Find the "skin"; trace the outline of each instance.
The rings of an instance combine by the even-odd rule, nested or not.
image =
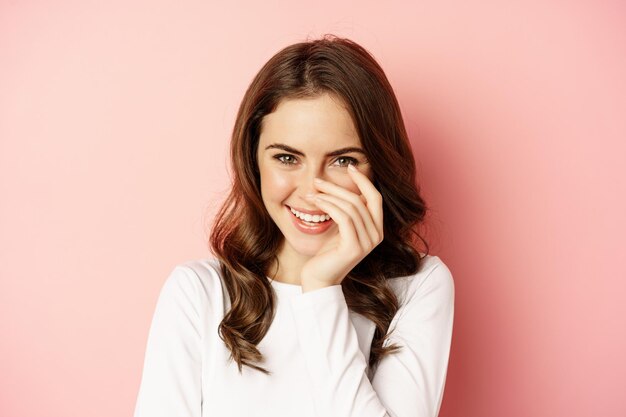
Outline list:
[[[265,116],[262,123],[257,156],[260,174],[262,199],[269,214],[284,236],[278,255],[278,265],[273,266],[275,280],[302,286],[303,292],[340,284],[346,274],[383,240],[383,226],[382,197],[372,183],[373,171],[364,153],[353,151],[327,157],[329,152],[348,147],[363,148],[350,115],[340,100],[326,93],[315,98],[282,100],[273,113]],[[311,235],[301,232],[293,224],[292,215],[284,205],[328,213],[335,223],[323,234]],[[304,153],[300,155],[287,150],[268,147],[276,144],[288,146]],[[315,178],[322,179],[321,183],[316,183]]]

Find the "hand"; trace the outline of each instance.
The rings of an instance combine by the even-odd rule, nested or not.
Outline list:
[[[322,210],[327,213],[338,226],[339,232],[322,247],[318,253],[304,264],[301,273],[303,292],[334,285],[339,285],[348,273],[383,240],[383,220],[382,197],[366,175],[359,172],[354,166],[349,165],[348,171],[351,178],[363,194],[358,195],[336,184],[326,181],[316,184],[317,188],[324,192],[315,196],[313,202]]]

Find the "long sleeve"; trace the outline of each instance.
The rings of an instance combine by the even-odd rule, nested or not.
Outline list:
[[[349,312],[341,286],[336,285],[304,293],[291,299],[300,347],[304,354],[311,381],[316,415],[323,417],[437,417],[441,403],[446,377],[452,332],[454,309],[454,285],[451,273],[442,261],[435,265],[422,280],[415,279],[410,282],[404,303],[393,318],[390,327],[393,331],[385,345],[395,343],[402,346],[401,350],[384,357],[375,369],[371,382],[367,375],[367,361],[359,347],[356,331],[349,317]]]
[[[134,417],[201,417],[201,340],[199,283],[196,275],[186,267],[177,266],[169,275],[160,292],[149,331],[141,381],[134,413]]]

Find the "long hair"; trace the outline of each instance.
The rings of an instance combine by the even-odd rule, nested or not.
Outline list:
[[[229,358],[236,361],[241,374],[243,364],[267,374],[272,373],[257,364],[264,360],[256,346],[267,333],[275,313],[275,294],[267,275],[284,237],[267,212],[261,197],[259,168],[256,157],[262,119],[274,110],[282,99],[317,97],[325,92],[341,98],[346,104],[374,174],[373,183],[383,197],[384,239],[340,283],[349,309],[371,320],[376,325],[370,352],[369,365],[372,370],[383,357],[400,349],[397,345],[383,346],[392,320],[401,304],[388,284],[388,279],[416,273],[422,262],[418,242],[424,243],[424,252],[428,255],[428,244],[418,231],[428,210],[416,184],[415,163],[397,99],[382,69],[369,52],[353,41],[332,35],[325,35],[321,38],[287,46],[271,57],[254,78],[246,91],[238,111],[233,131],[230,150],[232,189],[217,214],[211,229],[210,246],[219,263],[232,306],[219,325],[219,335],[231,353]]]

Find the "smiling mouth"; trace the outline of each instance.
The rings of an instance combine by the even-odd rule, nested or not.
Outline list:
[[[314,214],[314,215],[302,212],[295,209],[289,206],[285,206],[288,208],[292,215],[305,224],[309,225],[313,225],[325,223],[331,220],[330,216],[328,214],[321,212],[321,214]]]
[[[294,225],[296,229],[305,234],[310,235],[318,235],[323,234],[331,228],[335,223],[331,217],[326,220],[320,221],[319,215],[316,215],[318,221],[307,221],[299,217],[293,212],[291,207],[285,205],[285,209],[289,212],[292,219]],[[325,219],[328,215],[324,215]]]

